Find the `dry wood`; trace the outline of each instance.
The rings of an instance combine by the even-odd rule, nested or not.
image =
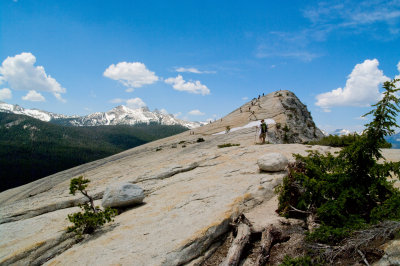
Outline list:
[[[315,222],[316,220],[316,214],[312,212],[307,216],[307,226],[310,233],[312,232],[320,226],[319,224]]]
[[[261,245],[261,249],[256,261],[255,265],[261,266],[266,264],[269,258],[271,249],[274,244],[283,242],[288,241],[290,237],[282,232],[282,231],[271,224],[262,232]]]
[[[237,231],[237,235],[232,244],[228,252],[226,259],[219,265],[222,266],[235,266],[239,264],[241,254],[244,247],[249,241],[251,232],[249,225],[245,223],[240,223],[238,226]]]
[[[309,211],[303,211],[296,208],[291,205],[289,205],[291,209],[292,210],[288,210],[291,211],[298,212],[304,214],[311,214],[311,212]]]
[[[271,225],[270,225],[262,232],[261,245],[261,250],[259,255],[257,258],[255,266],[256,265],[264,265],[267,261],[269,257],[270,250],[272,246],[274,239],[274,234],[275,228]]]
[[[357,251],[362,258],[364,262],[367,266],[371,266],[370,265],[367,260],[364,254],[358,249],[357,250]]]

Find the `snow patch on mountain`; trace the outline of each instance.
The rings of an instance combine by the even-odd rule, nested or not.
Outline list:
[[[344,129],[337,129],[330,134],[335,135],[336,135],[340,136],[353,134],[357,132],[351,132],[350,130]]]

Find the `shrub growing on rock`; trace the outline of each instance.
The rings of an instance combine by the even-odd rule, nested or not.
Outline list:
[[[111,208],[107,208],[102,210],[97,206],[94,205],[94,201],[93,197],[89,196],[86,189],[90,180],[86,179],[82,176],[80,176],[71,180],[70,185],[70,194],[75,195],[78,190],[80,192],[89,200],[83,204],[79,205],[83,212],[79,212],[68,215],[68,220],[75,225],[67,228],[68,232],[75,232],[78,237],[82,237],[83,234],[89,234],[93,233],[96,229],[108,222],[111,222],[113,217],[117,215],[117,210]]]
[[[279,213],[288,217],[298,216],[307,216],[316,223],[314,227],[309,223],[310,234],[308,239],[330,244],[336,244],[356,229],[361,229],[385,220],[400,220],[400,191],[394,187],[392,182],[387,180],[389,176],[400,178],[400,162],[390,162],[378,163],[379,159],[383,158],[380,149],[385,142],[385,136],[394,134],[393,127],[398,127],[395,118],[399,109],[399,100],[394,94],[399,90],[395,84],[398,80],[394,80],[390,82],[385,82],[383,87],[385,91],[382,98],[367,115],[373,114],[373,120],[366,127],[364,134],[358,137],[335,156],[331,154],[324,155],[314,151],[307,156],[296,155],[296,162],[291,165],[289,176],[285,178],[282,185],[278,188],[279,196]]]
[[[240,146],[240,144],[230,143],[225,143],[227,144],[221,144],[216,146],[219,148],[223,148],[235,146]]]

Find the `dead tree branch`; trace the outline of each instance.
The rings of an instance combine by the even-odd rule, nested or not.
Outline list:
[[[245,223],[240,223],[238,226],[237,230],[237,234],[229,250],[226,258],[225,261],[220,264],[220,266],[235,266],[239,264],[241,254],[244,247],[249,241],[251,232],[249,225]]]

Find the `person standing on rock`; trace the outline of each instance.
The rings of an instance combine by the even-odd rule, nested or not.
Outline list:
[[[262,144],[265,144],[266,135],[267,131],[267,125],[264,121],[264,118],[263,120],[262,118],[260,126],[261,132],[259,138],[262,140]]]

